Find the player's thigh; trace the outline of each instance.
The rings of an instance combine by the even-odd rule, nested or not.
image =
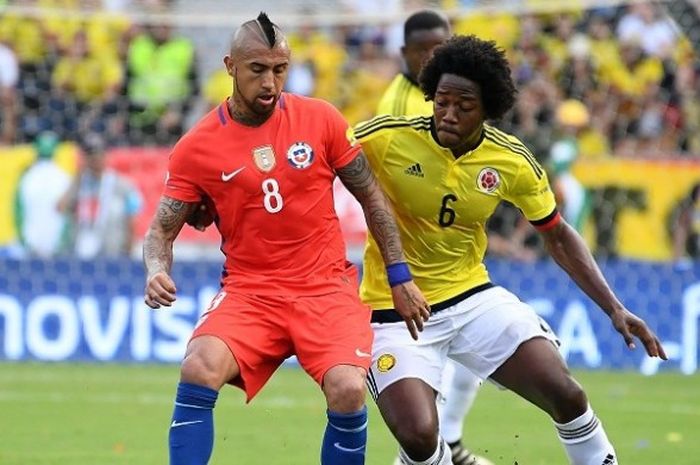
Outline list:
[[[507,388],[539,407],[559,421],[567,421],[583,413],[587,405],[587,399],[584,392],[571,374],[556,347],[548,340],[541,337],[537,337],[524,342],[516,350],[491,376],[494,381]]]
[[[458,304],[469,310],[455,313],[454,323],[458,328],[458,333],[450,343],[449,357],[465,366],[482,379],[488,378],[512,356],[524,342],[537,338],[543,338],[549,345],[552,351],[556,352],[557,339],[547,323],[538,316],[532,307],[520,301],[515,295],[500,287],[495,287],[479,293]]]
[[[264,296],[256,296],[222,291],[215,297],[209,310],[201,317],[193,334],[191,344],[202,336],[208,336],[216,338],[223,342],[239,367],[238,375],[225,381],[243,388],[249,400],[258,392],[284,360],[294,353],[286,322],[287,308],[284,299]]]
[[[371,353],[373,334],[370,325],[370,309],[359,300],[356,290],[349,289],[321,296],[304,296],[293,299],[290,311],[289,329],[295,353],[301,366],[319,385],[323,387],[324,377],[331,368],[342,365],[362,368],[362,381],[371,361]]]

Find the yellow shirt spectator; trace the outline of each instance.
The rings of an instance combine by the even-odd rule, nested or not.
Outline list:
[[[123,70],[121,62],[115,57],[108,54],[103,56],[96,56],[88,55],[86,49],[86,38],[84,33],[80,33],[75,36],[73,45],[69,55],[61,58],[54,69],[52,76],[52,84],[57,88],[63,89],[74,94],[80,102],[87,103],[108,98],[116,91],[123,78]]]
[[[20,63],[27,64],[33,64],[40,63],[44,58],[46,54],[46,42],[43,29],[41,24],[36,18],[24,17],[16,14],[9,13],[0,15],[0,40],[11,45],[17,56]]]
[[[112,94],[122,81],[122,65],[118,60],[108,57],[100,58],[88,56],[78,61],[67,58],[63,58],[57,63],[52,76],[53,85],[71,90],[79,101],[86,103],[102,99]]]
[[[646,92],[650,85],[658,84],[661,80],[663,76],[663,67],[661,63],[658,59],[650,57],[640,57],[639,59],[631,60],[626,64],[623,58],[624,54],[642,53],[637,45],[627,44],[621,48],[621,52],[617,59],[604,63],[600,63],[600,79],[602,83],[608,84],[624,94],[634,97],[642,97]],[[624,47],[634,47],[634,49],[627,49]]]
[[[74,36],[83,28],[82,19],[77,15],[66,15],[66,11],[74,11],[77,13],[80,6],[78,0],[38,0],[37,6],[48,11],[42,18],[42,22],[48,36],[54,37],[60,50],[68,50],[72,45]]]
[[[477,12],[457,19],[454,25],[454,33],[457,34],[467,35],[472,34],[484,40],[493,40],[501,47],[505,49],[511,49],[517,41],[520,34],[520,28],[519,19],[514,15],[506,13],[482,12]]]
[[[207,110],[211,109],[222,102],[223,100],[231,95],[233,90],[231,78],[225,69],[219,69],[210,75],[205,82],[202,93],[205,99],[207,106]]]
[[[124,16],[112,14],[104,12],[100,12],[88,19],[85,24],[85,32],[87,37],[89,52],[94,55],[101,56],[110,55],[118,58],[122,41],[125,34],[131,26],[129,19]]]
[[[299,32],[288,35],[288,41],[293,52],[293,60],[297,62],[303,62],[311,59],[315,73],[315,88],[313,96],[335,102],[340,98],[338,82],[340,81],[342,67],[348,57],[343,47],[333,41],[323,33],[303,29]]]

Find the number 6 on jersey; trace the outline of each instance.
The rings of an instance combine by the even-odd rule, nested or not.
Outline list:
[[[265,195],[263,201],[265,209],[270,213],[278,213],[283,207],[283,199],[279,191],[279,185],[276,179],[269,178],[262,181],[262,190]]]

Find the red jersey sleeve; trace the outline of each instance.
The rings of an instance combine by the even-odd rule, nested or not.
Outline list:
[[[325,145],[328,162],[331,167],[335,170],[342,168],[355,159],[361,148],[360,144],[357,142],[349,125],[345,119],[339,111],[329,103],[324,103],[325,110],[326,130]]]
[[[187,144],[177,143],[169,157],[168,170],[163,195],[174,198],[183,202],[194,203],[201,201],[202,197],[202,193],[194,176],[196,169],[193,169],[193,161],[192,154]]]

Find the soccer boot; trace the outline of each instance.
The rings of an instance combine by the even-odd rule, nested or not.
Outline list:
[[[449,444],[452,452],[452,461],[453,465],[495,465],[491,461],[483,457],[473,454],[462,445],[461,441],[457,441],[457,442]]]

